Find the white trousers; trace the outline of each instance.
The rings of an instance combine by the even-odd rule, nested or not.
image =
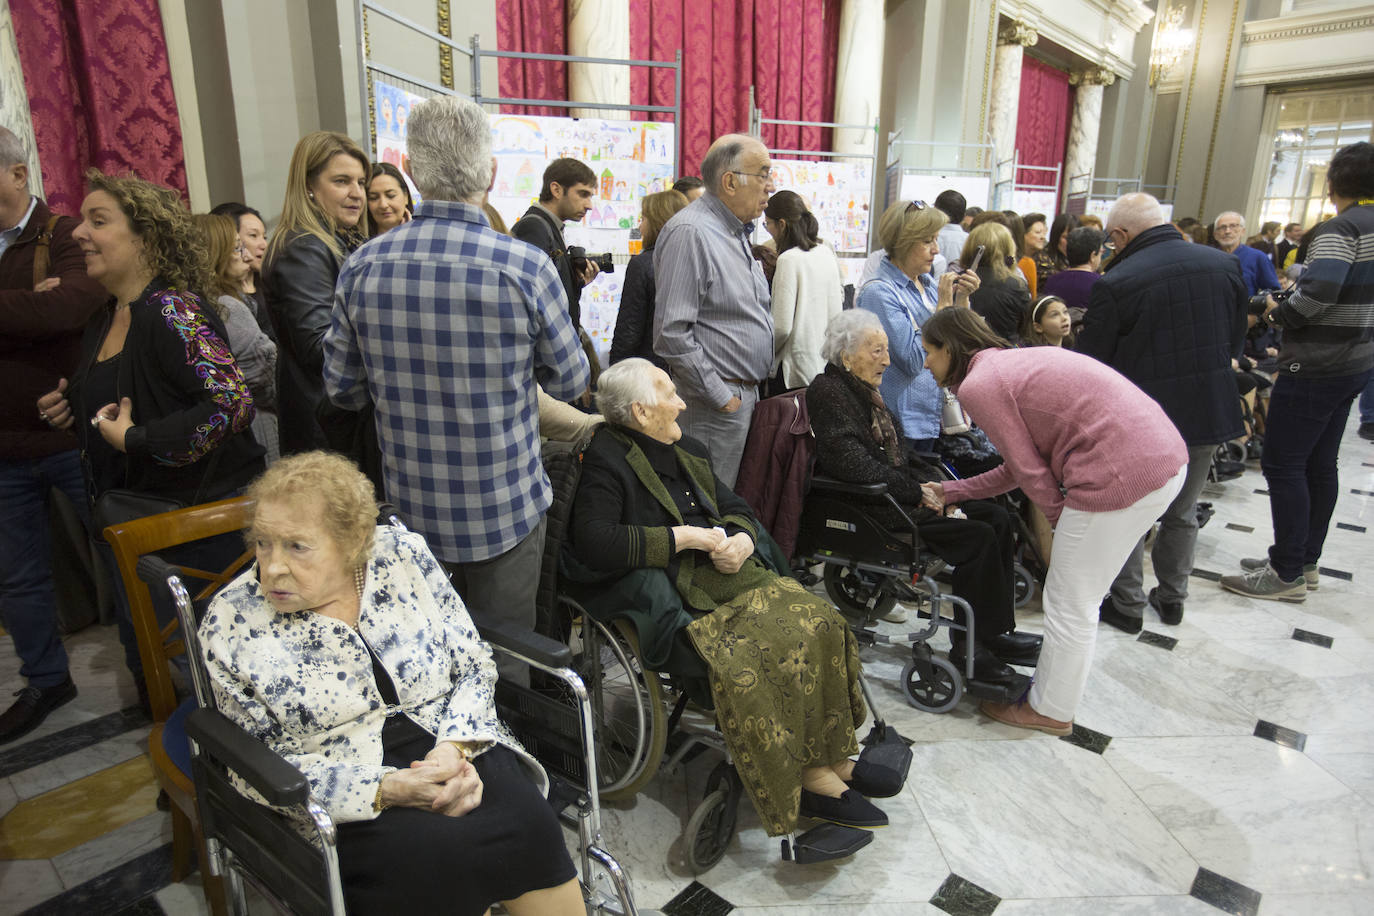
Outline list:
[[[1100,603],[1138,540],[1167,509],[1183,485],[1187,470],[1186,466],[1168,482],[1125,509],[1103,512],[1088,512],[1065,507],[1055,530],[1053,552],[1043,592],[1044,640],[1029,698],[1031,707],[1040,714],[1060,721],[1072,721],[1084,690],[1092,660],[1098,627]]]

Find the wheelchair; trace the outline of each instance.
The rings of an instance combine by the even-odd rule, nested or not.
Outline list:
[[[967,652],[963,671],[933,652],[928,642],[942,627],[966,632],[970,646],[975,642],[976,615],[964,599],[944,591],[938,578],[945,563],[923,550],[916,523],[882,483],[855,484],[815,474],[803,508],[796,553],[806,565],[822,564],[825,591],[848,619],[862,645],[911,642],[911,657],[902,670],[900,686],[910,705],[927,712],[944,713],[954,708],[965,693],[982,700],[1015,703],[1029,687],[1030,678],[1019,673],[1006,682],[992,683],[974,679],[973,652]],[[917,619],[928,621],[924,629],[897,638],[876,632],[872,624],[900,600],[917,606]],[[902,526],[890,529],[866,511],[859,499],[884,501],[898,512]],[[962,609],[967,626],[959,625],[951,612]]]
[[[138,560],[138,576],[152,587],[168,587],[175,601],[197,705],[186,720],[197,806],[211,876],[224,879],[230,913],[248,914],[245,880],[281,913],[343,915],[345,908],[338,862],[336,829],[327,811],[310,797],[309,783],[296,768],[217,710],[198,643],[196,614],[178,568],[151,554]],[[562,722],[572,721],[565,733],[564,755],[581,759],[581,771],[592,777],[585,785],[569,782],[550,768],[549,802],[578,830],[581,885],[589,912],[633,916],[638,913],[624,868],[606,849],[601,828],[592,704],[586,685],[571,667],[571,649],[534,633],[520,633],[478,624],[479,634],[496,652],[527,664],[532,671],[563,684]],[[529,689],[498,681],[497,708],[505,722],[521,721],[524,700],[539,696]],[[233,775],[249,785],[279,812],[246,798],[234,783]],[[311,825],[310,839],[297,830],[296,823]],[[390,523],[403,527],[395,515],[389,515]]]
[[[706,872],[723,858],[737,828],[738,809],[744,790],[712,712],[709,691],[680,677],[648,669],[642,662],[635,627],[624,619],[601,620],[584,606],[585,593],[561,578],[560,560],[580,473],[583,442],[573,446],[550,442],[545,444],[544,465],[553,489],[553,503],[546,516],[547,527],[536,630],[566,645],[571,653],[571,667],[589,687],[596,759],[594,772],[560,748],[558,720],[565,717],[556,688],[529,705],[524,711],[503,717],[524,745],[550,769],[580,783],[597,785],[600,799],[613,801],[633,798],[661,770],[673,771],[706,752],[721,756],[707,779],[705,793],[685,824],[679,845],[687,866],[695,875]],[[781,840],[781,858],[801,865],[848,857],[872,841],[872,832],[824,823]],[[867,758],[906,775],[912,756],[907,741],[881,719],[866,686],[862,685],[875,724],[863,741]]]

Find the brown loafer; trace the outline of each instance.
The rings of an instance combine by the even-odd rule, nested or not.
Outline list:
[[[983,713],[998,722],[1016,727],[1036,730],[1058,736],[1071,735],[1073,723],[1053,719],[1040,714],[1030,707],[1028,700],[1023,700],[1014,704],[998,703],[986,701],[979,706]]]

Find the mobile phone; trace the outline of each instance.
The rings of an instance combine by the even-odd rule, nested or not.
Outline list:
[[[981,245],[976,250],[974,259],[971,264],[967,269],[976,272],[979,266],[986,247]]]

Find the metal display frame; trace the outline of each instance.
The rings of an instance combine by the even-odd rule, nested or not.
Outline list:
[[[997,163],[997,176],[1002,175],[1004,169],[1011,169],[1007,177],[998,179],[994,186],[994,197],[999,209],[1017,209],[1013,206],[1015,191],[1047,192],[1053,192],[1056,207],[1061,206],[1061,194],[1064,188],[1062,176],[1063,160],[1054,166],[1039,166],[1023,164],[1020,160],[1019,149],[1014,149],[1011,159],[1001,160]],[[1019,176],[1022,171],[1029,171],[1037,173],[1046,173],[1054,179],[1051,184],[1036,184],[1019,180]]]
[[[990,143],[970,143],[955,141],[931,141],[902,139],[903,128],[898,128],[888,134],[888,153],[887,176],[889,185],[893,178],[892,170],[896,168],[897,188],[888,187],[887,197],[894,201],[900,197],[901,178],[906,175],[984,177],[988,180],[991,207],[998,201],[995,169],[990,165],[965,165],[966,160],[989,164],[995,157],[994,145]],[[908,148],[928,151],[924,159],[935,159],[937,150],[950,150],[953,154],[951,158],[955,164],[947,166],[932,164],[910,165],[904,163]]]

